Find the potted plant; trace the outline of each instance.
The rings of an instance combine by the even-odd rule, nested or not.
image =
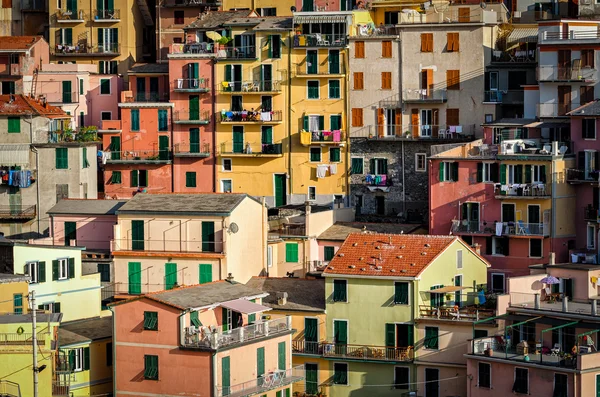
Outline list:
[[[409,138],[411,138],[411,132],[408,130],[404,132],[404,137],[408,139]]]
[[[488,357],[492,357],[493,355],[493,349],[491,347],[487,347],[484,351],[484,355]]]

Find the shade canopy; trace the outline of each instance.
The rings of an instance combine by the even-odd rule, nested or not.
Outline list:
[[[2,144],[0,147],[0,165],[10,166],[11,165],[25,165],[29,164],[29,156],[30,150],[28,144]]]
[[[220,304],[221,307],[229,309],[240,313],[247,314],[254,314],[271,310],[271,308],[258,304],[257,304],[245,299],[235,299],[237,300],[228,301]]]
[[[429,293],[434,293],[438,294],[443,293],[450,293],[464,290],[465,289],[469,288],[470,287],[462,286],[448,286],[440,288],[426,291],[422,291],[424,292]]]
[[[543,283],[548,284],[559,284],[560,282],[561,281],[557,278],[553,276],[547,276],[539,280]]]

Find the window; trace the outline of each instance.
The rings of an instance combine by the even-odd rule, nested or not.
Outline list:
[[[276,7],[270,7],[266,8],[260,8],[258,9],[259,15],[264,17],[267,16],[276,16]]]
[[[212,282],[212,265],[210,264],[200,264],[199,267],[199,283],[202,284]]]
[[[392,88],[392,77],[391,72],[382,72],[381,75],[381,89],[388,90]]]
[[[56,164],[56,169],[68,169],[68,148],[55,148]]]
[[[409,305],[409,282],[394,282],[394,304],[403,305]]]
[[[459,109],[457,108],[447,108],[446,111],[446,122],[447,126],[456,126],[460,125],[459,118]]]
[[[83,147],[82,150],[82,168],[89,168],[90,166],[90,164],[87,158],[87,147]]]
[[[21,131],[20,121],[20,117],[9,117],[7,118],[8,122],[8,133],[20,133]]]
[[[310,156],[310,161],[313,162],[320,162],[321,160],[321,148],[319,147],[311,147],[309,148]]]
[[[542,239],[530,239],[529,242],[529,256],[538,258],[543,256],[542,241]]]
[[[334,258],[335,252],[335,247],[333,246],[325,246],[324,249],[324,261],[330,261]]]
[[[497,182],[499,178],[498,177],[498,165],[494,163],[479,163],[477,166],[477,182]]]
[[[98,263],[97,266],[98,273],[100,273],[100,278],[101,282],[110,282],[110,264],[104,263]]]
[[[69,197],[68,190],[69,192],[69,185],[67,184],[57,184],[56,187],[56,202]]]
[[[62,258],[57,261],[58,263],[58,280],[65,280],[68,278],[72,278],[74,277],[69,277],[69,267],[68,258]]]
[[[269,35],[269,58],[281,58],[281,36],[279,35]]]
[[[460,71],[458,70],[447,70],[446,74],[447,82],[447,89],[450,90],[460,90]]]
[[[14,294],[13,297],[13,313],[16,314],[22,314],[23,312],[23,294]]]
[[[415,156],[415,170],[418,172],[422,172],[426,171],[426,153],[416,153]]]
[[[158,112],[158,131],[168,131],[168,111],[165,109],[159,109]]]
[[[224,158],[222,161],[222,171],[227,172],[231,172],[232,170],[232,159]]]
[[[299,258],[298,251],[298,243],[286,243],[286,262],[293,263],[297,263]]]
[[[524,368],[515,368],[514,381],[512,390],[514,393],[529,394],[528,369]]]
[[[515,222],[515,215],[516,209],[515,204],[507,204],[503,203],[501,207],[502,211],[501,216],[502,214],[502,222]]]
[[[457,182],[459,173],[458,170],[459,166],[458,162],[440,162],[439,177],[440,182]]]
[[[587,228],[587,239],[586,237],[587,244],[587,248],[590,249],[595,249],[595,241],[596,229],[594,225],[588,223]]]
[[[333,280],[333,301],[336,302],[348,302],[347,295],[347,280]]]
[[[68,359],[70,367],[73,372],[79,372],[85,370],[90,370],[90,350],[88,346],[84,348],[73,349],[68,351]]]
[[[408,367],[394,367],[394,389],[410,389],[410,371]]]
[[[55,302],[51,303],[48,303],[40,305],[38,305],[38,309],[48,313],[60,313],[61,311],[61,307],[60,302]]]
[[[115,184],[121,184],[122,182],[122,176],[121,171],[113,171],[111,176],[110,183]]]
[[[103,95],[109,95],[111,94],[111,90],[110,79],[100,79],[100,94]]]
[[[354,157],[352,158],[351,159],[351,174],[354,175],[360,175],[364,173],[364,159],[362,158],[358,158]]]
[[[475,329],[474,332],[474,339],[476,339],[486,337],[488,336],[488,332],[487,330],[483,330]]]
[[[506,237],[492,237],[491,246],[491,254],[494,255],[499,255],[508,256],[509,254],[509,239]]]
[[[353,108],[351,109],[352,117],[352,126],[355,127],[362,127],[363,125],[363,109],[361,108]]]
[[[341,97],[340,90],[340,81],[338,80],[329,80],[329,85],[328,83],[329,89],[329,98],[332,99],[338,99]]]
[[[101,120],[111,120],[112,118],[112,112],[108,111],[102,111],[101,114]]]
[[[421,52],[433,52],[433,33],[421,33]]]
[[[144,330],[150,330],[157,331],[158,329],[158,312],[144,311],[144,322],[143,326]]]
[[[424,347],[427,349],[438,349],[438,339],[439,329],[436,327],[425,327],[425,332]]]
[[[329,158],[330,162],[340,162],[341,160],[341,149],[339,148],[330,148],[329,151]]]
[[[450,52],[458,52],[459,50],[459,34],[460,33],[457,32],[453,33],[447,33],[447,51]]]
[[[112,342],[108,342],[105,346],[106,350],[106,366],[109,367],[113,365],[113,355]]]
[[[583,139],[588,139],[595,140],[596,138],[596,120],[594,119],[583,119],[582,122],[582,135]]]
[[[491,388],[491,365],[486,363],[479,362],[478,365],[478,384],[477,382],[478,387],[487,388]]]
[[[117,74],[117,61],[99,61],[99,74]]]
[[[60,44],[65,45],[69,45],[69,46],[73,44],[72,33],[72,28],[61,28],[63,29],[58,29],[59,34],[58,35],[60,39]]]
[[[174,24],[178,24],[178,25],[186,23],[184,21],[184,11],[179,10],[175,10],[174,13]]]
[[[492,273],[491,276],[491,281],[492,293],[504,293],[505,285],[505,275],[502,273]]]
[[[130,114],[131,116],[131,131],[139,131],[140,129],[140,113],[139,109],[132,109]]]
[[[186,187],[196,188],[196,172],[186,172]]]
[[[307,85],[307,98],[310,99],[319,99],[319,81],[308,80]]]
[[[355,44],[355,58],[365,58],[365,42],[363,41],[356,41]]]
[[[568,397],[568,374],[554,373],[554,389],[552,397]]]
[[[580,86],[580,104],[583,105],[593,101],[594,99],[594,86]]]
[[[148,185],[148,170],[132,170],[130,173],[130,186],[133,187],[147,187]]]
[[[385,58],[391,58],[392,56],[392,42],[388,40],[384,41],[382,41],[382,57]]]
[[[158,365],[158,356],[154,355],[144,355],[144,378],[148,380],[159,380]]]
[[[79,122],[79,127],[85,127],[85,113],[82,111],[80,111],[79,115],[79,119],[78,124]]]
[[[314,186],[309,186],[308,189],[308,198],[306,198],[310,201],[315,201],[316,199],[316,187]]]
[[[594,53],[594,49],[585,49],[581,50],[581,57],[580,55],[581,63],[581,67],[593,69],[595,64],[594,59],[595,58]]]
[[[462,269],[463,267],[463,251],[461,250],[457,250],[456,253],[456,265],[457,269]]]
[[[221,182],[221,192],[226,193],[231,193],[232,191],[232,180],[230,179],[222,179]]]
[[[364,85],[363,72],[354,72],[353,75],[354,86],[354,90],[362,90],[364,89]]]
[[[334,115],[330,115],[330,130],[332,131],[341,130],[342,126],[342,118],[341,114],[338,114]]]
[[[387,175],[387,159],[381,158],[375,158],[370,160],[370,172],[371,174],[380,175]]]
[[[45,282],[45,262],[27,262],[24,267],[24,274],[29,276],[31,279],[31,283],[36,283]]]
[[[79,93],[80,95],[84,95],[84,81],[83,79],[79,79]]]
[[[346,363],[334,363],[334,370],[333,383],[339,385],[348,385],[348,364]]]

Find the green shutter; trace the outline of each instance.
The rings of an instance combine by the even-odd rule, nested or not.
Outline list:
[[[144,366],[144,378],[152,380],[159,380],[158,356],[150,355],[145,355],[144,358],[145,365]]]
[[[131,220],[132,234],[132,250],[144,250],[144,221],[142,220]]]
[[[268,35],[268,39],[267,37],[268,43],[268,58],[272,58],[273,56],[273,42],[274,36],[272,35]]]
[[[286,243],[286,262],[297,263],[298,261],[298,243]]]
[[[46,263],[45,261],[42,261],[38,262],[38,283],[46,282]]]
[[[87,147],[83,147],[82,150],[82,168],[89,168],[90,166],[90,164],[87,158]]]
[[[214,222],[202,221],[202,252],[215,252],[215,241]]]
[[[112,174],[111,179],[111,183],[116,184],[121,184],[122,182],[121,171],[113,171]]]
[[[158,131],[168,131],[168,111],[165,109],[158,109]]]
[[[445,162],[440,162],[439,165],[439,181],[441,182],[445,181],[445,173],[444,175],[445,169]]]
[[[193,95],[189,97],[189,120],[198,120],[200,119],[199,115],[200,111],[199,96],[197,95]]]
[[[307,342],[311,342],[315,343],[318,342],[318,320],[315,318],[306,318],[306,316],[304,320],[305,332],[305,341]],[[309,346],[305,346],[306,350],[307,349],[311,348]]]
[[[338,80],[329,80],[329,98],[336,99],[340,98],[340,81]]]
[[[339,74],[340,72],[340,54],[339,50],[330,50],[329,53],[329,73],[332,74]]]
[[[194,326],[199,327],[203,325],[199,319],[199,316],[198,311],[192,311],[190,314],[190,321]]]
[[[241,126],[233,126],[232,130],[233,138],[233,152],[236,153],[243,153],[245,148],[244,147],[244,128]]]
[[[199,282],[200,284],[212,282],[212,265],[210,264],[200,264],[199,267]]]
[[[359,174],[363,174],[364,172],[364,162],[362,158],[352,158],[351,161],[351,174],[354,175]]]
[[[65,103],[72,103],[72,94],[71,90],[72,88],[71,81],[63,81],[62,84],[62,102]]]
[[[541,165],[540,167],[540,171],[541,175],[540,174],[541,180],[541,182],[546,183],[546,167],[545,165]]]
[[[168,160],[169,158],[169,137],[166,135],[162,135],[158,137],[159,141],[159,160]],[[166,121],[166,112],[165,114],[165,123]]]
[[[330,129],[333,131],[340,130],[341,128],[341,115],[331,115],[330,118]],[[338,84],[338,88],[339,90],[339,86]]]
[[[121,158],[121,138],[119,137],[111,137],[109,151],[110,149],[111,155],[111,160],[120,160]]]
[[[200,133],[199,128],[190,128],[189,130],[190,152],[191,153],[200,153]]]
[[[222,357],[221,364],[221,380],[222,392],[222,396],[228,396],[230,393],[230,386],[231,382],[230,375],[230,356],[226,357]]]
[[[72,372],[75,368],[75,350],[69,350],[68,353],[68,358],[69,366]]]
[[[529,165],[525,165],[525,182],[523,183],[531,183],[532,181],[532,167],[534,166]]]
[[[347,300],[347,281],[345,280],[334,280],[333,283],[333,298],[334,302],[346,302]]]
[[[323,115],[319,115],[319,130],[322,131],[325,129],[324,124],[324,117]]]
[[[340,321],[334,320],[334,336],[336,344],[344,344],[344,345],[348,343],[348,328],[347,330],[348,325],[346,321]]]
[[[158,330],[158,313],[156,312],[145,311],[144,314],[144,324],[143,326],[145,330]]]
[[[140,124],[139,109],[132,109],[131,112],[131,130],[134,131],[139,131],[140,129]]]
[[[68,169],[68,148],[56,148],[55,150],[56,162],[56,169]]]
[[[330,148],[330,162],[340,162],[341,160],[341,149],[339,148]]]
[[[515,175],[514,176],[514,180],[516,184],[522,184],[523,182],[523,165],[519,165],[521,164],[514,166],[514,171]]]
[[[70,246],[71,241],[76,240],[76,222],[64,222],[64,234],[65,246]]]
[[[82,95],[84,94],[84,86],[83,82],[84,83],[83,79],[79,79],[79,94]]]
[[[141,262],[128,262],[128,282],[129,286],[128,290],[129,294],[141,294]]]
[[[318,364],[313,364],[305,363],[305,379],[306,393],[310,395],[316,395],[318,392]]]
[[[192,188],[196,187],[196,172],[186,172],[186,187],[192,187]]]
[[[396,325],[394,324],[386,323],[385,326],[385,346],[388,347],[395,347],[396,345]]]
[[[309,116],[305,116],[307,115],[303,116],[303,130],[308,131],[309,131]]]
[[[58,280],[59,276],[59,261],[57,260],[52,260],[52,280],[54,281]]]
[[[83,347],[83,370],[89,370],[90,368],[90,349],[89,347],[85,347],[84,349]]]
[[[53,307],[52,313],[61,313],[61,306],[60,302],[54,302]]]
[[[483,182],[483,168],[484,164],[482,163],[477,163],[477,182],[479,183]]]
[[[399,304],[408,304],[408,283],[404,282],[396,282],[395,284],[395,288],[394,303]]]
[[[68,258],[68,278],[75,278],[75,258]]]
[[[335,251],[335,247],[331,246],[325,246],[324,249],[324,260],[326,261],[330,261],[333,259]]]
[[[65,42],[62,44],[71,45],[73,44],[72,35],[72,28],[66,28],[64,29],[65,35],[64,34]]]
[[[264,144],[272,144],[273,142],[273,135],[272,130],[273,132],[273,127],[271,126],[263,126],[262,128],[262,132],[261,143]]]
[[[425,327],[425,340],[424,342],[425,348],[432,349],[437,349],[438,347],[438,328],[432,327]]]
[[[20,117],[8,117],[8,133],[19,133],[21,132],[20,125]]]
[[[257,377],[262,377],[265,373],[265,347],[261,347],[257,349]]]
[[[286,342],[284,341],[279,343],[278,344],[278,369],[281,370],[286,370]]]
[[[228,82],[232,82],[232,65],[225,65],[225,81]]]
[[[138,187],[139,183],[139,181],[138,174],[139,174],[138,170],[131,170],[130,173],[130,187]]]
[[[458,182],[459,180],[459,163],[457,162],[453,162],[452,164],[451,162],[452,177],[452,181],[454,182]]]
[[[175,263],[165,263],[165,289],[168,290],[173,289],[174,287],[177,283],[177,264]]]
[[[507,181],[507,168],[506,164],[501,164],[500,167],[500,183],[503,185],[505,185]]]

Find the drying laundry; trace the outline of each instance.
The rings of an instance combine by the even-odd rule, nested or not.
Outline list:
[[[326,165],[318,165],[316,170],[317,178],[324,178],[329,167]]]

